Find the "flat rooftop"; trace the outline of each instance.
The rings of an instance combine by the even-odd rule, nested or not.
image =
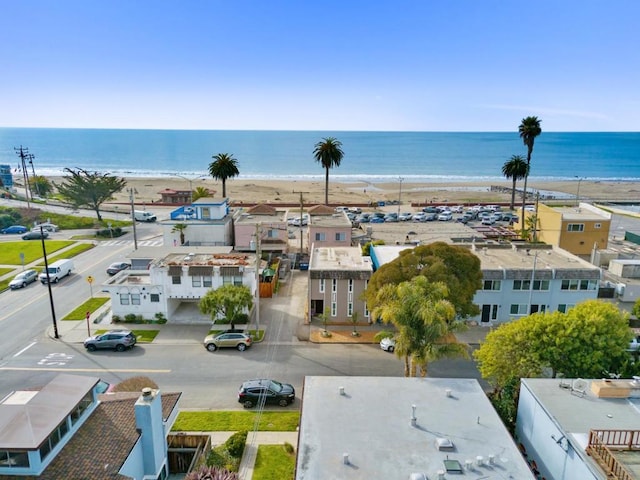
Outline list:
[[[492,478],[534,479],[527,464],[476,380],[467,379],[378,377],[311,376],[305,378],[299,439],[296,480],[355,479],[369,479],[408,480],[411,473],[423,472],[431,479],[437,478],[440,470],[448,472],[445,478],[453,478],[454,471],[446,469],[445,460],[454,468],[457,464],[466,470],[457,473],[469,479]],[[439,449],[436,442],[440,439],[452,442],[452,448]],[[410,422],[415,405],[415,426]],[[474,463],[471,470],[465,467],[467,461]],[[476,465],[477,457],[482,457],[481,465]]]
[[[238,266],[255,265],[255,255],[244,253],[197,253],[196,251],[187,253],[170,253],[163,258],[155,261],[154,264],[160,267],[175,265],[194,266]]]
[[[585,203],[581,203],[580,206],[575,206],[571,207],[567,206],[547,207],[557,212],[562,214],[564,220],[581,220],[583,221],[588,220],[600,220],[605,221],[611,219],[611,213],[605,211],[597,207]]]
[[[559,248],[551,248],[547,246],[543,248],[531,248],[524,246],[515,249],[512,245],[485,245],[474,247],[475,253],[481,261],[481,270],[490,270],[533,269],[535,264],[535,269],[541,271],[545,269],[568,269],[591,270],[599,273],[599,268],[590,263]]]
[[[359,247],[319,247],[313,249],[310,260],[309,270],[320,270],[324,271],[331,270],[354,271],[373,271],[372,263],[369,257],[363,257]]]
[[[347,217],[345,213],[336,213],[329,215],[311,215],[309,224],[313,227],[346,227],[350,228],[352,224],[351,220]]]
[[[440,241],[453,244],[456,239],[464,239],[471,242],[474,238],[478,240],[485,238],[483,234],[459,222],[451,221],[434,221],[430,222],[400,222],[372,224],[370,223],[362,224],[360,229],[365,236],[370,230],[372,240],[382,240],[388,245],[400,245],[405,243],[420,244],[428,244]]]

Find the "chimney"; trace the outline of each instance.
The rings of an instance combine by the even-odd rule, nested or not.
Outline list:
[[[159,390],[154,390],[150,388],[144,388],[134,407],[136,423],[136,427],[140,433],[141,446],[143,457],[143,471],[144,475],[155,476],[164,462],[167,454],[167,447],[164,432],[161,397]]]

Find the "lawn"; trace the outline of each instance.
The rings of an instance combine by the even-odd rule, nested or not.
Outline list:
[[[295,453],[288,453],[284,445],[259,445],[253,472],[252,480],[293,480],[295,468]]]
[[[253,430],[257,412],[247,411],[181,411],[171,431],[230,431]],[[286,411],[280,412],[262,411],[258,431],[295,431],[299,423],[300,413],[296,411]]]
[[[2,249],[0,249],[0,264],[11,265],[21,265],[20,253],[24,253],[24,263],[28,264],[37,260],[43,257],[42,246],[41,241],[24,241],[20,240],[15,242],[7,242],[2,244]],[[75,243],[71,241],[55,240],[46,240],[45,243],[48,255],[52,253]]]
[[[94,312],[108,301],[110,300],[110,297],[95,297],[88,300],[81,305],[65,316],[62,320],[82,320],[86,319],[86,311]]]
[[[8,273],[13,271],[15,269],[11,268],[0,268],[0,276],[3,276]]]

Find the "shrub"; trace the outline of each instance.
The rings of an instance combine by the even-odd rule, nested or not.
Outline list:
[[[164,324],[168,321],[162,312],[159,312],[154,315],[154,316],[156,323],[160,324]]]
[[[241,458],[243,454],[248,434],[248,431],[245,430],[234,433],[225,443],[225,447],[231,456],[237,458]]]
[[[234,473],[222,468],[214,467],[200,467],[199,469],[188,474],[185,478],[185,480],[239,480],[238,474]]]
[[[247,324],[249,320],[248,314],[244,313],[241,313],[237,315],[236,320],[234,323],[239,324]]]
[[[125,315],[125,322],[130,323],[134,323],[136,319],[136,315],[131,313],[132,314],[129,314]]]
[[[639,316],[640,318],[640,298],[636,300],[633,306],[631,311],[632,315],[638,318]]]
[[[115,392],[141,392],[143,388],[147,388],[158,389],[158,385],[152,380],[148,377],[144,376],[135,376],[116,384],[112,391]]]
[[[122,321],[122,318],[120,316],[116,315],[112,315],[112,323],[118,323]]]
[[[293,454],[295,450],[293,446],[290,443],[286,442],[285,441],[283,447],[287,454],[291,455]]]

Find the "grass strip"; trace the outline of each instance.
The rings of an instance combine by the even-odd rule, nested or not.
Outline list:
[[[42,246],[41,241],[24,241],[20,240],[15,242],[6,242],[2,244],[2,249],[0,249],[0,264],[9,265],[22,265],[20,254],[24,254],[24,264],[26,265],[35,261],[43,257]],[[74,241],[54,240],[46,240],[45,243],[48,255],[63,248],[67,247],[75,243]]]
[[[253,430],[257,412],[249,411],[181,411],[171,431],[230,431]],[[300,415],[299,411],[287,411],[283,412],[263,411],[258,428],[259,431],[296,431],[299,423]]]
[[[290,453],[285,449],[284,445],[259,445],[253,472],[252,480],[293,480],[295,468],[295,453]]]
[[[86,317],[86,311],[95,312],[99,308],[110,300],[110,297],[94,297],[86,301],[64,317],[61,319],[65,321],[68,320],[72,321],[77,320],[84,320]]]

